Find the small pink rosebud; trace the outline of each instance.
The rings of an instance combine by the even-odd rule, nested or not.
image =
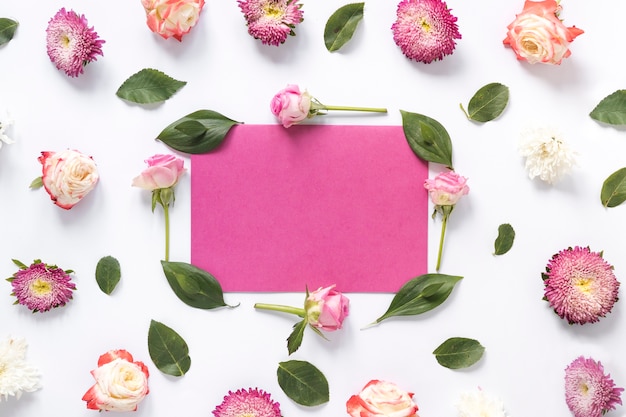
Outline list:
[[[158,154],[151,157],[145,161],[149,166],[141,174],[133,179],[132,185],[141,188],[152,191],[159,189],[170,188],[176,185],[185,171],[183,160],[172,155],[166,155]]]
[[[426,179],[424,186],[428,191],[432,202],[437,206],[451,206],[456,204],[462,196],[469,193],[469,188],[466,184],[468,179],[453,171],[449,171],[438,174],[434,179]]]
[[[270,106],[272,112],[278,119],[282,125],[286,128],[298,123],[308,117],[311,106],[311,96],[307,91],[301,92],[298,85],[290,84],[275,95],[272,100]]]
[[[335,290],[335,285],[323,288],[321,287],[310,294],[305,302],[305,308],[309,324],[314,327],[327,331],[333,331],[341,329],[343,321],[349,315],[349,299],[340,292]]]

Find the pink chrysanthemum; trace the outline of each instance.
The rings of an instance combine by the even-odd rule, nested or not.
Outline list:
[[[586,359],[582,355],[571,363],[565,370],[565,396],[567,405],[575,417],[600,417],[608,411],[615,408],[617,404],[622,404],[621,393],[625,389],[615,387],[614,381],[610,378],[610,374],[604,374],[604,369],[601,363],[596,361],[591,358]]]
[[[395,42],[409,59],[425,63],[430,63],[437,60],[441,60],[444,56],[452,54],[456,45],[456,39],[462,39],[456,23],[457,18],[451,14],[445,2],[438,0],[402,0],[398,5],[396,22],[392,25],[393,37]]]
[[[595,322],[610,312],[614,304],[618,299],[619,284],[613,272],[613,267],[602,258],[602,253],[591,252],[589,247],[578,247],[563,250],[553,256],[546,267],[546,273],[542,273],[545,287],[544,292],[544,299],[548,301],[560,317],[567,320],[571,324],[575,323],[582,324]]]
[[[235,392],[229,391],[228,395],[224,397],[224,401],[216,407],[212,414],[216,417],[281,417],[280,404],[271,399],[270,394],[256,388],[250,390],[240,389]]]
[[[103,55],[102,50],[102,45],[106,41],[98,39],[98,35],[93,29],[93,27],[88,27],[88,22],[84,15],[79,15],[72,10],[66,12],[65,8],[61,8],[49,22],[46,30],[47,34],[47,51],[48,55],[57,68],[63,70],[69,77],[76,77],[83,73],[83,67],[92,61],[96,61],[96,55]]]
[[[44,312],[57,307],[65,305],[68,301],[72,299],[72,292],[76,287],[68,274],[74,271],[69,270],[65,271],[53,265],[48,265],[36,259],[29,267],[18,261],[13,261],[21,268],[11,278],[6,279],[12,284],[13,294],[17,299],[16,304],[20,304],[24,305],[34,312]]]
[[[279,46],[280,44],[284,43],[289,35],[295,36],[294,30],[296,25],[303,21],[303,17],[302,4],[298,3],[298,0],[238,0],[238,4],[242,11],[247,22],[248,29],[248,33],[256,39],[261,40],[263,44]]]

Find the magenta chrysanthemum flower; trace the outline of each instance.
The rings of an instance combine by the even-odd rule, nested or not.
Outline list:
[[[614,382],[610,377],[610,374],[604,374],[604,369],[601,363],[590,358],[586,359],[582,355],[571,363],[565,370],[565,396],[567,405],[575,417],[600,417],[608,411],[615,408],[617,404],[622,404],[621,395],[625,388],[616,388]]]
[[[298,4],[298,0],[238,0],[238,4],[242,11],[247,22],[248,29],[248,33],[256,39],[261,40],[263,44],[279,46],[280,44],[284,43],[289,35],[295,36],[294,30],[296,25],[303,21],[303,17],[302,4]]]
[[[256,388],[250,390],[240,389],[235,392],[229,391],[228,395],[224,397],[224,401],[216,407],[212,414],[216,417],[281,417],[280,404],[271,399],[270,394]]]
[[[11,277],[7,279],[12,285],[13,291],[12,295],[16,296],[17,300],[15,304],[20,304],[24,305],[34,312],[44,312],[57,307],[65,305],[68,301],[72,299],[72,292],[76,287],[68,274],[74,272],[70,270],[65,271],[53,265],[48,265],[37,259],[28,267],[20,262],[13,260],[21,269]]]
[[[563,250],[553,256],[546,267],[546,273],[542,273],[545,287],[544,292],[544,300],[547,300],[561,318],[566,319],[571,324],[575,323],[582,324],[595,322],[610,312],[614,304],[618,299],[619,284],[613,272],[613,267],[602,258],[602,253],[591,252],[589,247],[578,247]]]
[[[457,18],[451,14],[445,2],[438,0],[402,0],[398,5],[396,22],[392,25],[393,37],[395,42],[409,59],[425,63],[430,63],[437,60],[441,60],[444,56],[452,54],[456,45],[456,39],[462,39],[456,23]]]
[[[47,34],[47,51],[48,55],[57,68],[63,70],[68,76],[75,77],[83,73],[83,67],[92,61],[96,61],[96,55],[103,55],[102,50],[102,45],[106,41],[98,39],[98,35],[93,29],[93,27],[88,27],[88,22],[84,15],[79,15],[72,10],[66,12],[65,8],[61,8],[49,22],[46,30]]]

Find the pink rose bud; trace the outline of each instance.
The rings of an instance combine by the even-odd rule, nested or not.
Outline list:
[[[57,206],[69,210],[90,192],[96,185],[99,179],[98,171],[95,163],[92,158],[81,153],[75,150],[67,150],[60,152],[42,152],[38,159],[42,166],[42,182],[45,189]]]
[[[335,290],[335,285],[321,288],[309,294],[305,302],[305,306],[308,322],[310,325],[326,331],[333,331],[341,329],[343,321],[349,313],[349,299],[341,293]]]
[[[147,18],[147,24],[151,31],[158,34],[165,39],[172,37],[182,42],[182,37],[190,31],[192,27],[196,24],[205,2],[204,0],[142,0],[142,4],[145,10]]]
[[[149,166],[141,174],[133,179],[132,186],[139,187],[148,190],[152,190],[170,188],[176,185],[186,170],[184,167],[184,160],[171,155],[166,155],[158,154],[151,157],[145,161]]]
[[[311,107],[311,95],[307,92],[300,92],[299,86],[290,84],[284,89],[278,92],[273,98],[270,105],[272,113],[276,116],[282,125],[287,128],[307,118]]]
[[[371,380],[362,390],[358,395],[354,395],[347,401],[346,406],[348,414],[352,417],[417,417],[418,406],[413,402],[412,397],[415,394],[401,390],[396,384],[390,382],[375,380]]]
[[[453,171],[448,171],[439,174],[433,179],[426,179],[424,186],[428,191],[432,202],[437,206],[454,206],[462,196],[469,193],[469,187],[466,185],[467,179]]]
[[[533,1],[527,0],[522,11],[508,27],[507,35],[503,42],[505,46],[510,46],[516,54],[518,60],[525,60],[531,64],[539,63],[560,64],[563,58],[568,58],[572,54],[568,47],[574,39],[585,31],[574,27],[566,27],[558,16],[561,7],[556,0]]]
[[[143,362],[133,360],[132,355],[124,349],[110,351],[100,356],[97,369],[90,371],[96,382],[83,396],[82,400],[87,401],[87,409],[124,412],[129,411],[136,411],[139,404],[149,392],[148,382],[149,374],[148,369]]]

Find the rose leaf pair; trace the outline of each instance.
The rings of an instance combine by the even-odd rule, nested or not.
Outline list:
[[[349,299],[344,295],[335,289],[335,284],[327,287],[321,287],[310,294],[307,287],[304,308],[272,304],[257,303],[253,306],[258,309],[277,311],[297,315],[303,319],[293,326],[293,330],[287,340],[287,345],[289,356],[301,346],[303,335],[307,325],[320,336],[326,339],[321,330],[328,331],[334,331],[342,328],[343,321],[349,315]]]

